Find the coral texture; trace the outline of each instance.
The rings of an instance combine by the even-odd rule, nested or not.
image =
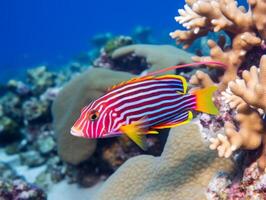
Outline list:
[[[259,70],[255,66],[251,67],[250,71],[244,71],[242,75],[244,82],[233,82],[230,84],[230,88],[234,94],[242,99],[248,104],[255,107],[260,108],[264,110],[264,113],[266,113],[266,60],[266,55],[265,55],[261,58]]]
[[[179,42],[184,43],[187,48],[195,39],[205,35],[210,32],[217,32],[223,30],[230,38],[232,43],[228,46],[223,45],[226,44],[222,39],[216,43],[212,40],[207,41],[210,48],[210,56],[194,57],[194,61],[220,61],[226,64],[227,66],[223,73],[216,81],[224,97],[224,103],[220,103],[220,112],[228,105],[227,113],[231,113],[231,117],[221,120],[212,117],[206,121],[201,116],[201,122],[209,127],[214,127],[215,132],[225,126],[224,134],[220,134],[216,137],[211,139],[211,149],[217,149],[220,157],[230,157],[232,153],[239,149],[258,150],[259,147],[263,146],[263,150],[261,156],[258,160],[259,167],[263,170],[266,166],[265,148],[265,136],[266,130],[262,115],[265,110],[266,99],[265,98],[266,88],[265,84],[266,68],[266,57],[261,55],[265,54],[265,34],[266,22],[265,18],[266,14],[262,11],[266,4],[264,0],[248,0],[249,8],[247,12],[243,6],[238,6],[238,2],[234,0],[186,0],[186,4],[183,9],[179,9],[179,15],[174,19],[188,29],[184,31],[178,30],[170,34],[174,38]],[[198,71],[190,78],[190,83],[202,87],[207,87],[215,83],[210,77],[208,73]],[[255,66],[251,66],[260,62],[260,70]],[[241,73],[244,68],[250,68],[250,70],[245,70]],[[229,84],[230,89],[226,90]],[[239,80],[238,76],[242,77]]]
[[[158,70],[164,68],[164,67],[168,67],[179,64],[189,63],[191,62],[191,58],[193,55],[182,50],[169,45],[143,45],[139,44],[137,45],[131,45],[124,47],[118,49],[113,52],[112,57],[113,58],[115,59],[132,53],[135,55],[146,59],[147,63],[151,66],[149,70],[152,71]],[[169,72],[169,71],[166,73],[176,73],[174,72]]]
[[[216,117],[201,115],[200,119],[203,126],[209,128],[211,133],[210,148],[218,151],[218,156],[228,158],[231,156],[236,159],[239,166],[239,172],[242,176],[231,179],[225,176],[213,180],[208,190],[208,198],[212,200],[215,199],[265,199],[264,189],[265,183],[266,153],[266,124],[264,119],[266,103],[266,82],[265,84],[266,70],[265,31],[266,30],[265,9],[266,4],[264,0],[249,0],[249,10],[246,12],[244,7],[238,6],[236,1],[232,0],[187,0],[184,9],[179,10],[180,15],[175,19],[190,30],[184,31],[176,31],[170,35],[179,42],[185,43],[185,47],[191,44],[193,40],[210,32],[216,32],[222,30],[230,37],[232,44],[225,46],[225,42],[209,40],[208,45],[210,48],[210,56],[194,57],[193,59],[197,61],[221,61],[225,63],[227,67],[217,80],[213,81],[210,77],[210,72],[206,73],[199,71],[194,74],[190,79],[190,83],[202,87],[207,87],[214,84],[218,84],[220,91],[216,95],[216,101],[219,107],[220,115]],[[220,185],[218,180],[221,180],[224,184]],[[222,115],[226,111],[228,117]],[[242,168],[245,172],[242,174]]]
[[[175,17],[176,21],[180,23],[189,30],[178,30],[170,34],[172,38],[176,38],[178,42],[185,43],[184,47],[188,47],[195,39],[207,34],[209,31],[217,32],[223,30],[231,37],[232,43],[230,47],[225,47],[223,43],[219,44],[212,40],[207,41],[210,48],[210,56],[202,57],[194,57],[194,61],[222,61],[228,66],[220,80],[219,87],[223,91],[227,86],[228,82],[236,78],[240,67],[246,60],[249,51],[256,47],[261,48],[263,47],[263,41],[265,38],[265,25],[266,27],[265,18],[266,14],[262,11],[265,6],[265,0],[250,0],[249,2],[251,6],[247,12],[243,6],[238,6],[236,0],[208,0],[204,1],[200,0],[186,0],[186,4],[183,9],[179,9],[180,16]]]
[[[258,163],[253,163],[248,167],[244,169],[242,180],[237,179],[233,179],[225,173],[220,173],[212,179],[207,190],[207,198],[210,200],[221,200],[219,199],[230,200],[246,199],[255,200],[262,200],[266,199],[265,188],[266,190],[266,174],[261,172],[257,164]]]
[[[238,80],[234,81],[229,84],[231,91],[224,93],[225,98],[229,104],[232,109],[236,109],[238,113],[235,118],[238,123],[238,128],[232,123],[227,123],[225,127],[226,137],[220,135],[218,139],[213,139],[212,143],[211,148],[219,150],[219,155],[229,157],[232,152],[240,148],[251,150],[256,149],[262,145],[263,149],[257,163],[263,171],[266,166],[266,146],[265,140],[266,128],[266,124],[262,117],[263,111],[265,114],[265,94],[266,90],[265,79],[266,56],[261,57],[260,69],[256,68],[255,66],[251,67],[250,71],[244,71],[242,75],[243,80]]]
[[[0,199],[3,200],[43,200],[47,199],[47,197],[43,190],[34,185],[31,184],[27,182],[21,177],[20,177],[12,167],[6,163],[0,162]]]
[[[113,57],[112,56],[113,52],[120,48],[129,46],[135,43],[132,37],[126,36],[119,36],[111,39],[100,49],[100,53],[99,57],[94,60],[93,65],[95,67],[106,68],[118,71],[122,71],[129,72],[133,74],[139,74],[148,68],[148,66],[145,57],[141,57],[135,54],[131,53],[123,56],[119,56],[117,59]]]
[[[215,173],[220,170],[230,172],[233,170],[233,163],[229,160],[218,159],[214,153],[209,150],[203,142],[198,126],[194,124],[191,124],[171,129],[168,139],[161,157],[156,157],[145,155],[138,156],[130,159],[115,172],[104,184],[94,199],[101,200],[109,199],[124,200],[124,199],[131,200],[146,200],[150,199],[159,200],[175,199],[190,200],[201,200],[206,199],[205,194],[207,186],[210,180]]]

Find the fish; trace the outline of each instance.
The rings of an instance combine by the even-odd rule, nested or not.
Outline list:
[[[79,117],[74,124],[70,131],[72,135],[90,139],[106,138],[124,135],[125,134],[143,150],[147,150],[146,134],[159,134],[158,130],[182,125],[190,122],[193,118],[193,111],[203,112],[214,115],[218,115],[218,110],[212,100],[213,93],[217,90],[217,86],[213,86],[187,93],[188,85],[186,80],[183,76],[177,75],[167,75],[155,76],[154,71],[153,74],[141,77],[134,78],[130,80],[114,86],[105,94],[88,105],[83,108]]]

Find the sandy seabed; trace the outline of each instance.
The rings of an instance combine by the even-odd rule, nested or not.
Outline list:
[[[93,200],[93,197],[103,183],[99,183],[96,185],[90,188],[81,188],[76,184],[68,184],[67,181],[61,181],[61,182],[52,186],[51,187],[48,192],[48,200],[58,200],[62,199],[67,200],[71,200],[75,199],[82,200]],[[45,166],[42,166],[34,168],[29,168],[26,166],[21,166],[19,163],[19,159],[18,155],[10,156],[6,155],[4,151],[0,149],[0,161],[3,162],[10,164],[19,174],[20,175],[24,176],[28,182],[32,183],[38,175],[39,173],[45,169]]]

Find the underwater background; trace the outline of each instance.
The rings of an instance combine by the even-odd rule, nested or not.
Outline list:
[[[167,0],[163,1],[81,0],[74,1],[68,0],[1,0],[0,5],[0,200],[70,200],[74,199],[89,200],[266,200],[266,20],[266,0]],[[147,109],[151,109],[156,119],[158,113],[170,121],[159,122],[154,126],[142,130],[141,121],[153,116],[151,113],[135,123],[126,118],[126,126],[119,127],[119,137],[102,138],[98,130],[107,131],[102,126],[107,120],[99,122],[95,131],[89,123],[97,121],[102,113],[87,106],[107,93],[111,95],[121,89],[124,96],[113,101],[124,102],[121,106],[131,105],[133,110],[141,114]],[[176,89],[168,83],[153,90],[146,88],[138,90],[124,89],[129,85],[152,80],[157,88],[158,81],[166,79],[175,82],[180,88]],[[164,96],[164,87],[178,96],[178,100]],[[136,131],[144,131],[146,137],[140,141]],[[109,121],[109,127],[117,118],[116,112]],[[131,117],[131,108],[123,110]],[[110,131],[107,136],[118,133]],[[137,96],[142,104],[134,100]],[[184,67],[167,68],[175,65]],[[168,118],[171,113],[179,114]],[[151,103],[144,104],[148,98]]]
[[[24,69],[44,64],[51,68],[55,69],[64,64],[77,57],[81,54],[93,48],[92,43],[92,37],[98,34],[109,32],[113,34],[130,34],[136,26],[151,27],[153,33],[164,42],[171,42],[168,35],[171,29],[177,26],[172,17],[176,14],[178,8],[182,6],[184,1],[177,1],[169,0],[163,3],[159,1],[145,1],[137,0],[133,2],[126,2],[117,0],[113,1],[104,0],[100,1],[89,1],[85,0],[73,1],[69,0],[43,1],[36,1],[32,0],[22,1],[17,0],[11,1],[4,0],[0,2],[0,20],[1,34],[0,41],[1,45],[0,56],[0,65],[1,69],[5,69],[5,73],[1,73],[1,81],[2,83],[9,78],[23,74]]]

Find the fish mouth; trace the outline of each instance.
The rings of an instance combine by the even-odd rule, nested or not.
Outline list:
[[[72,127],[70,133],[74,136],[79,137],[83,137],[83,132],[81,130],[74,127]]]

